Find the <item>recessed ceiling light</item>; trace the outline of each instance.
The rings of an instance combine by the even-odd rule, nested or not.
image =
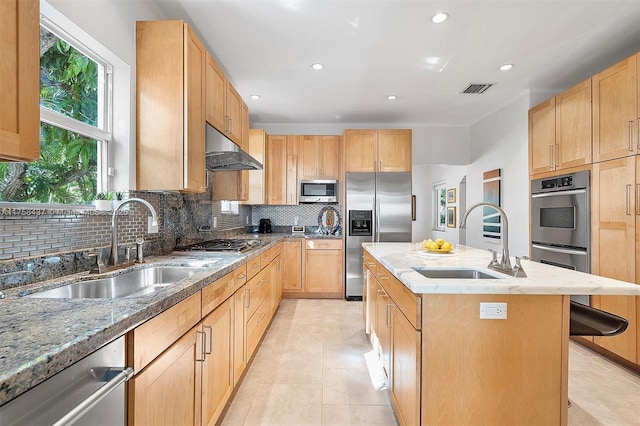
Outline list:
[[[397,96],[395,95],[389,95],[388,97],[387,95],[387,100],[397,100]]]
[[[311,65],[312,69],[317,70],[322,70],[324,67],[324,65],[320,63],[315,63]]]
[[[254,100],[258,100],[262,97],[260,95],[256,94],[252,94],[251,93],[250,98]]]
[[[499,67],[499,69],[502,71],[506,71],[510,70],[515,66],[512,64],[504,64]]]
[[[448,13],[444,12],[438,12],[432,16],[431,21],[436,24],[439,24],[444,22],[448,19],[449,15]]]

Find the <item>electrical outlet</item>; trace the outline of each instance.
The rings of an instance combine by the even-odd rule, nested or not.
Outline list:
[[[217,228],[217,217],[214,216],[213,219],[213,228]]]
[[[507,303],[490,303],[480,302],[480,319],[507,319]]]
[[[148,216],[148,231],[146,231],[150,234],[159,232],[159,227],[157,223],[154,226],[153,222],[153,218],[152,216]]]
[[[248,226],[249,222],[249,218],[247,215],[246,219],[246,223]]]

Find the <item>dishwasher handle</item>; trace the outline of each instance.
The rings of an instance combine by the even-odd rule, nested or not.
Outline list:
[[[107,383],[84,400],[53,424],[52,426],[64,426],[73,424],[82,417],[82,416],[121,384],[127,382],[134,374],[134,370],[130,366],[123,369],[111,379]]]

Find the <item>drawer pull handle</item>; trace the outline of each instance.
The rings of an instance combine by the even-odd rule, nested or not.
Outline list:
[[[267,281],[263,279],[264,280],[261,280],[260,284],[257,285],[257,288],[261,288],[265,285]]]
[[[245,296],[246,294],[245,301],[245,308],[249,308],[250,306],[251,289],[249,288],[245,288]]]
[[[237,276],[238,279],[242,279],[246,278],[246,274],[244,273],[242,273]]]
[[[264,312],[263,313],[260,318],[261,319],[258,319],[257,323],[258,323],[262,322],[265,318],[267,314],[268,313]]]

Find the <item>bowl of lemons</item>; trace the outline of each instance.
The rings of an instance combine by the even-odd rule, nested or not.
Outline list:
[[[450,252],[452,248],[452,244],[446,241],[441,238],[439,238],[434,241],[430,239],[423,240],[421,244],[423,250],[433,253],[445,254]]]

